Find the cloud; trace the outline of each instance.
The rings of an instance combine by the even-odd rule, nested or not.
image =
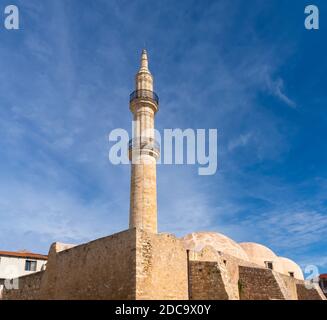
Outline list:
[[[313,211],[297,211],[291,209],[287,211],[282,210],[274,211],[257,216],[248,218],[241,224],[248,225],[251,229],[255,228],[260,234],[264,235],[268,242],[274,246],[281,249],[291,249],[309,246],[313,244],[318,243],[324,240],[325,231],[327,227],[327,217],[325,213]]]
[[[298,258],[300,259],[298,261],[304,270],[307,266],[313,265],[318,267],[318,270],[327,269],[327,255],[312,255],[308,254],[307,256],[303,257],[303,256]],[[322,271],[318,271],[319,273]]]
[[[296,103],[287,96],[284,92],[284,81],[280,78],[276,78],[278,79],[274,80],[270,77],[267,77],[267,86],[270,93],[274,95],[287,105],[292,108],[296,108]]]
[[[55,190],[48,187],[40,188],[23,182],[19,183],[7,182],[6,188],[2,185],[0,189],[0,211],[1,227],[3,231],[0,236],[1,246],[5,244],[9,247],[17,249],[22,246],[31,246],[25,249],[35,250],[37,249],[46,252],[50,244],[55,241],[79,243],[92,240],[96,237],[104,236],[122,230],[124,225],[118,215],[114,214],[120,207],[119,202],[118,204],[113,201],[103,201],[102,199],[86,202],[75,195],[66,191]],[[7,232],[18,237],[7,237]],[[97,222],[102,216],[100,224]],[[26,237],[29,241],[24,241]]]
[[[237,148],[246,146],[249,142],[251,138],[252,134],[250,133],[245,133],[247,134],[242,134],[237,138],[233,140],[231,140],[228,144],[228,148],[227,146],[228,151],[232,151]]]

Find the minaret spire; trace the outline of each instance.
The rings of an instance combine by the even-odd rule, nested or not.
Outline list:
[[[149,66],[147,50],[143,49],[141,55],[140,68],[137,74],[136,75],[136,85],[135,83],[136,90],[142,90],[153,91],[153,78],[149,70]]]
[[[130,142],[129,149],[129,154],[131,162],[131,183],[130,206],[130,215],[129,228],[139,228],[153,233],[157,233],[157,202],[156,179],[156,162],[159,156],[160,151],[158,145],[155,140],[154,127],[154,121],[155,115],[158,110],[158,97],[153,91],[153,78],[148,68],[148,55],[144,48],[141,55],[141,66],[135,77],[135,90],[130,96],[130,109],[133,114],[133,138]]]
[[[146,49],[144,49],[142,50],[141,59],[141,66],[139,72],[149,72],[148,65],[148,58]]]

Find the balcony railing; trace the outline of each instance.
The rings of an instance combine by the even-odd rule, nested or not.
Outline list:
[[[136,90],[130,94],[130,102],[131,102],[135,99],[144,98],[152,100],[158,105],[159,103],[159,99],[158,95],[154,92],[150,90],[140,89],[141,90]]]

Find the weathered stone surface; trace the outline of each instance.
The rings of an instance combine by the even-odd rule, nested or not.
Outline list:
[[[288,298],[288,300],[298,300],[296,285],[296,280],[293,278],[289,276],[283,274],[279,274],[279,276],[282,280],[284,282],[284,286],[286,287]]]
[[[300,300],[326,300],[326,299],[319,286],[317,285],[313,285],[310,289],[305,286],[305,283],[297,283],[296,286],[298,298]]]
[[[170,234],[155,234],[148,232],[138,230],[137,234],[136,275],[136,299],[188,299],[188,286],[187,263],[187,254],[184,248],[181,240]]]
[[[130,109],[133,114],[134,127],[133,128],[133,138],[137,141],[145,141],[145,143],[132,148],[132,152],[129,153],[132,162],[131,167],[130,211],[130,218],[129,227],[143,229],[150,232],[157,233],[157,209],[156,158],[160,155],[152,151],[151,146],[147,146],[146,141],[154,141],[155,136],[154,131],[154,120],[158,107],[157,103],[149,99],[143,99],[133,99],[130,103]],[[135,78],[135,90],[142,91],[153,92],[153,78],[148,68],[148,59],[146,51],[143,50],[141,58],[141,67]]]
[[[56,244],[52,245],[49,254],[49,258],[46,270],[42,273],[42,277],[38,277],[33,275],[22,278],[23,282],[19,290],[9,290],[8,293],[4,292],[4,298],[12,299],[10,298],[18,299],[22,296],[34,299],[135,299],[136,273],[136,229],[125,231],[62,251]],[[34,282],[38,292],[32,292],[30,296],[28,285]]]
[[[138,228],[155,233],[157,233],[157,201],[156,178],[156,160],[154,157],[147,155],[142,155],[139,159],[140,163],[136,164],[132,164],[130,206],[130,228]]]
[[[240,266],[239,269],[239,284],[240,300],[284,300],[285,298],[280,287],[277,282],[273,273],[270,269],[259,268],[255,268]]]
[[[217,262],[205,261],[190,261],[189,266],[189,274],[190,300],[228,300],[229,297],[226,291],[225,284],[222,278],[221,271]]]
[[[12,300],[10,299],[21,300],[34,300],[41,299],[40,292],[41,282],[43,277],[46,271],[42,271],[18,278],[19,282],[18,281],[19,289],[19,290],[15,289],[7,290],[4,287],[4,290],[2,294],[3,295],[3,299]]]
[[[210,247],[206,247],[198,252],[185,250],[182,240],[170,234],[157,234],[140,229],[130,229],[125,231],[84,244],[76,246],[55,243],[51,246],[46,270],[32,275],[19,278],[19,290],[4,290],[2,299],[167,299],[306,299],[325,299],[319,288],[309,290],[305,288],[303,281],[258,266],[254,264],[217,251]]]

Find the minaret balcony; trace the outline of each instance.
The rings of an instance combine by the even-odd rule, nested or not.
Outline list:
[[[159,103],[159,99],[158,95],[154,92],[150,90],[143,89],[137,90],[136,90],[131,93],[130,96],[130,103],[137,99],[142,99],[149,100],[154,103],[155,103],[157,107]]]
[[[131,160],[132,153],[135,152],[139,154],[147,154],[152,156],[158,159],[160,154],[160,144],[153,138],[145,137],[141,137],[143,138],[135,138],[130,140],[129,143],[129,157]]]

